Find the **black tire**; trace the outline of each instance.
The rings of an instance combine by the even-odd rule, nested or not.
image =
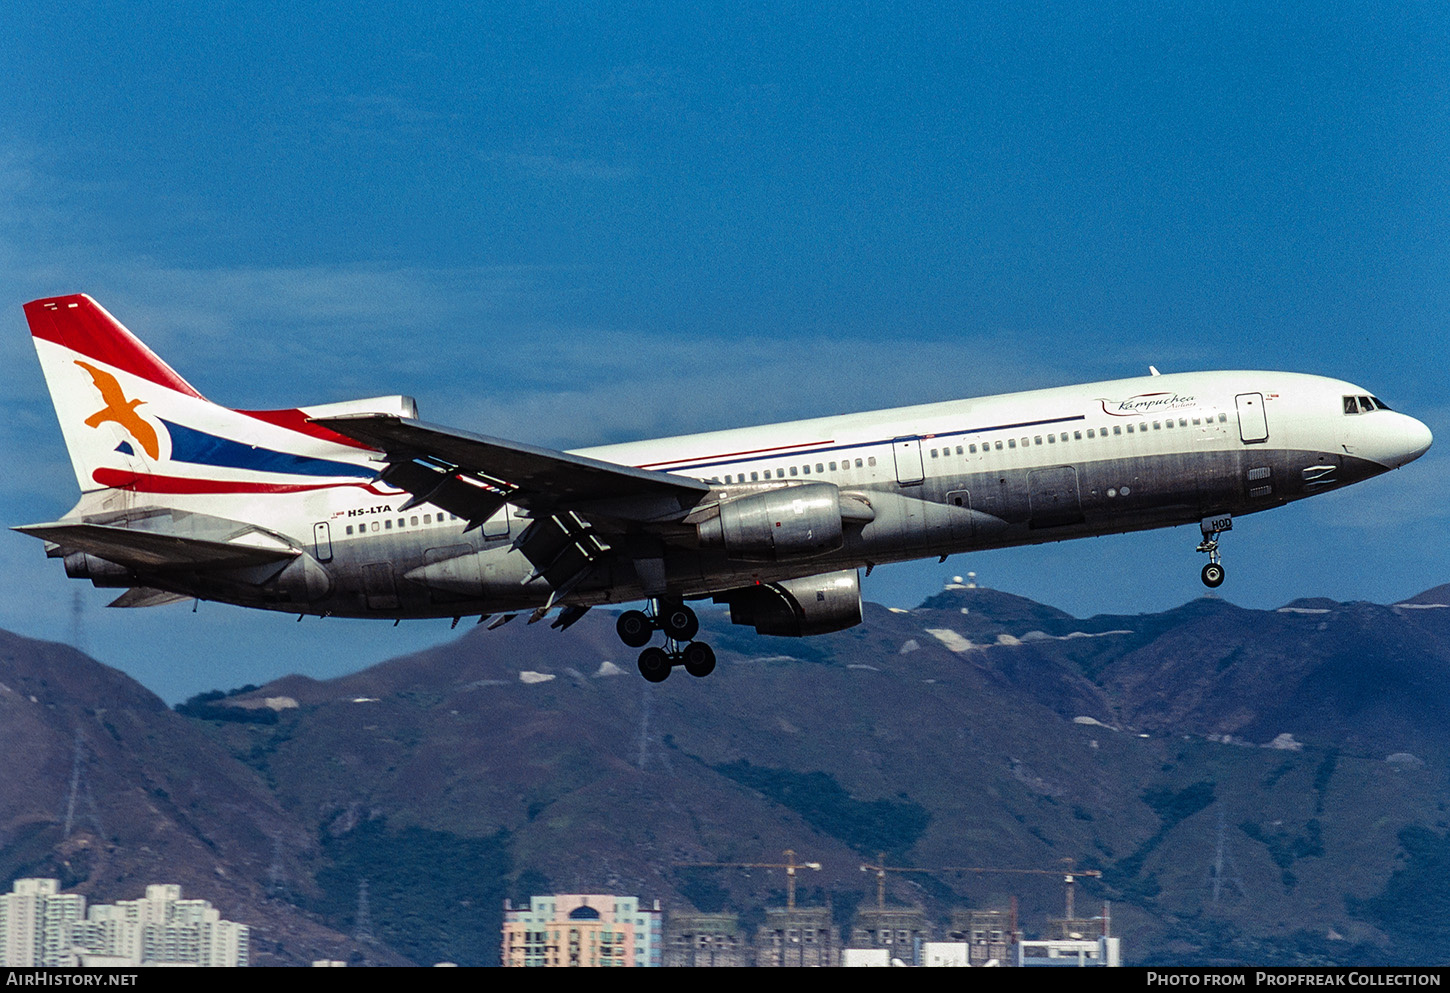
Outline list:
[[[624,644],[633,648],[640,648],[646,645],[653,636],[655,628],[651,621],[642,611],[630,610],[621,614],[617,620],[616,629],[619,637]]]
[[[680,642],[689,642],[699,631],[699,621],[694,611],[683,604],[662,606],[658,612],[657,621],[659,627],[667,637]]]
[[[638,667],[641,674],[648,681],[658,683],[668,678],[672,668],[671,658],[661,647],[650,647],[641,652],[638,661]]]
[[[705,642],[690,642],[681,653],[684,666],[688,673],[696,677],[706,677],[716,668],[716,657],[714,652]]]
[[[1225,576],[1225,571],[1221,564],[1215,563],[1210,563],[1203,568],[1201,575],[1201,579],[1205,586],[1211,589],[1219,587],[1224,582]]]

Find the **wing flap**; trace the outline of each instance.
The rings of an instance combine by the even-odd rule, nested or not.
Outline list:
[[[300,552],[292,548],[251,546],[107,525],[72,522],[55,522],[17,527],[12,529],[74,551],[81,551],[127,566],[151,570],[183,569],[188,570],[238,568],[266,564],[296,557]]]

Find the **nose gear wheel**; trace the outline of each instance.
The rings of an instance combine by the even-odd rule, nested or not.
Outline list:
[[[1220,560],[1218,534],[1232,529],[1232,517],[1226,514],[1203,518],[1200,525],[1203,538],[1196,551],[1209,554],[1209,563],[1201,570],[1201,579],[1205,586],[1213,590],[1223,584],[1225,577],[1225,570]]]

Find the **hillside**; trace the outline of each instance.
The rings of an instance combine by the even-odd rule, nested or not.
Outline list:
[[[1445,941],[1421,926],[1445,844],[1446,693],[1450,662],[1449,587],[1392,606],[1303,600],[1276,611],[1248,611],[1208,596],[1161,614],[1081,618],[999,591],[949,588],[911,612],[870,606],[860,628],[808,640],[770,639],[702,615],[721,665],[704,681],[679,672],[660,685],[643,682],[613,632],[613,616],[596,610],[565,634],[519,622],[323,683],[299,675],[214,703],[233,720],[185,719],[67,648],[15,641],[10,655],[35,654],[26,672],[0,672],[6,721],[42,768],[0,850],[5,866],[55,864],[69,849],[58,838],[77,726],[89,740],[109,721],[121,734],[96,761],[94,794],[143,797],[104,816],[129,825],[111,860],[139,857],[153,835],[213,857],[183,862],[228,916],[248,912],[355,932],[358,888],[365,879],[376,939],[415,961],[492,962],[500,900],[552,889],[630,892],[670,907],[757,909],[784,898],[780,874],[692,868],[679,863],[772,860],[787,847],[825,866],[802,880],[801,902],[830,902],[841,923],[876,887],[858,866],[882,851],[895,866],[1098,867],[1105,877],[1079,888],[1079,909],[1107,900],[1131,961],[1413,961],[1445,957]],[[995,906],[1016,895],[1029,933],[1061,913],[1062,882],[1046,877],[893,873],[888,900],[923,903],[940,916],[952,905]],[[281,853],[290,901],[266,896]],[[21,707],[41,671],[52,703]]]

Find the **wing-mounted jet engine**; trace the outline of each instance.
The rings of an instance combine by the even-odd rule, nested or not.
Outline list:
[[[791,637],[802,637],[838,631],[857,625],[863,620],[858,570],[843,570],[819,575],[741,588],[716,595],[715,602],[729,604],[732,624],[753,625],[759,634]]]

